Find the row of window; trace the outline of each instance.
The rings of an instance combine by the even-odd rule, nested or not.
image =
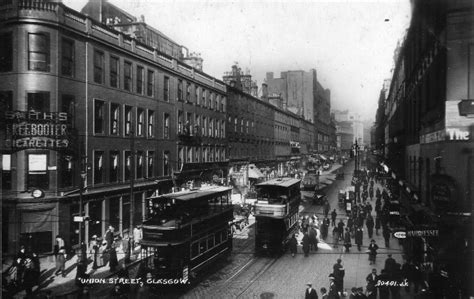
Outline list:
[[[147,137],[150,138],[155,137],[155,111],[148,109],[138,108],[126,105],[121,105],[113,102],[109,103],[96,99],[94,102],[94,134],[108,134],[114,136],[119,136],[123,132],[123,136],[129,136],[133,133],[137,136]],[[225,138],[225,121],[203,116],[197,114],[187,113],[185,120],[183,111],[178,110],[177,121],[178,134],[207,136],[217,138]],[[170,139],[170,113],[163,113],[163,139]],[[107,123],[109,123],[109,127],[107,129]]]
[[[178,147],[178,166],[180,169],[184,162],[190,163],[209,162],[217,162],[226,160],[226,151],[224,147],[213,146],[205,147],[197,147],[188,146],[184,147]]]
[[[198,240],[193,242],[191,245],[191,260],[192,260],[200,256],[221,244],[227,242],[228,238],[228,234],[227,230],[223,230],[210,235],[209,235]]]

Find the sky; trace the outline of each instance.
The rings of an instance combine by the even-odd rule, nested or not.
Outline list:
[[[330,1],[308,0],[299,1],[237,0],[108,0],[113,4],[137,17],[144,15],[146,23],[157,29],[192,52],[198,52],[204,60],[203,71],[220,80],[225,72],[237,61],[242,70],[248,70],[260,88],[264,81],[266,72],[273,72],[275,77],[280,77],[280,72],[291,70],[305,70],[316,69],[319,83],[331,90],[331,109],[343,110],[348,109],[361,115],[363,119],[374,119],[379,95],[384,79],[390,78],[393,65],[393,54],[397,44],[403,37],[409,25],[411,12],[409,0],[336,0]],[[64,4],[78,11],[86,4],[87,0],[63,0]]]

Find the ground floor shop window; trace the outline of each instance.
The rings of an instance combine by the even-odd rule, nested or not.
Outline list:
[[[102,236],[102,201],[95,201],[93,202],[89,202],[89,230],[89,238],[90,238],[95,235],[98,237]]]
[[[119,229],[120,219],[120,199],[118,198],[110,198],[109,201],[109,210],[108,225],[106,222],[106,226],[109,225],[113,226],[117,231]]]

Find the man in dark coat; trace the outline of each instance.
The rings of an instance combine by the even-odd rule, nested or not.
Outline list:
[[[312,284],[308,283],[307,286],[308,286],[305,292],[305,299],[318,299],[318,296],[316,290],[312,288]]]
[[[376,286],[378,279],[377,271],[375,268],[371,270],[373,271],[366,277],[366,280],[367,284],[366,289],[367,295],[369,299],[376,299],[377,297],[377,290]]]
[[[305,233],[302,240],[302,244],[303,250],[305,257],[307,257],[310,249],[310,242],[308,233]]]
[[[367,217],[366,224],[368,232],[368,235],[371,240],[373,235],[374,222],[373,217],[369,214]]]
[[[335,278],[333,274],[330,274],[329,278],[330,280],[329,290],[327,298],[330,299],[340,299],[340,296],[337,285],[335,281]]]
[[[311,226],[309,232],[310,250],[312,250],[317,251],[318,249],[317,232],[315,227],[313,226]]]
[[[391,233],[389,228],[387,226],[383,226],[383,232],[382,232],[385,243],[385,247],[387,248],[390,248],[390,233]]]
[[[331,214],[331,225],[334,226],[336,225],[336,220],[337,214],[336,209],[334,209]]]
[[[383,298],[386,299],[390,298],[389,288],[386,284],[382,284],[380,285],[376,284],[377,287],[379,291],[379,298]],[[390,280],[390,277],[389,277],[384,269],[383,270],[382,268],[381,273],[378,277],[378,281],[387,282]]]
[[[330,209],[330,205],[328,200],[326,199],[324,203],[324,214],[326,218],[328,217]]]
[[[335,279],[335,281],[338,292],[342,292],[343,290],[343,281],[345,274],[345,270],[342,264],[342,260],[341,259],[337,259],[337,263],[333,265],[333,273],[332,273]]]
[[[111,248],[112,244],[114,240],[114,228],[111,226],[109,226],[107,231],[105,235],[105,240],[107,243],[107,249]]]
[[[344,242],[345,252],[349,252],[349,248],[352,246],[351,242],[351,238],[350,233],[348,228],[346,228],[344,235]]]
[[[341,236],[341,240],[343,238],[344,232],[344,227],[345,225],[342,219],[341,218],[337,225],[339,231]]]
[[[322,221],[321,228],[321,235],[322,239],[326,240],[328,233],[328,225],[326,221],[326,219],[328,220],[330,219],[326,218]]]
[[[384,269],[387,275],[391,276],[393,273],[395,269],[396,262],[395,259],[392,258],[392,254],[388,254],[388,256],[386,260],[385,261]]]
[[[297,251],[297,241],[296,236],[294,233],[292,237],[290,240],[289,244],[290,252],[293,258],[296,255]]]
[[[358,251],[361,251],[361,247],[363,242],[363,231],[361,227],[358,227],[355,232],[355,242],[357,245]]]

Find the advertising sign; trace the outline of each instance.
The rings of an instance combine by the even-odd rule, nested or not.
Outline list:
[[[6,111],[4,114],[6,122],[6,127],[7,137],[6,144],[14,150],[35,149],[46,149],[59,150],[68,148],[71,144],[71,124],[69,116],[66,112],[47,112],[25,111]]]

